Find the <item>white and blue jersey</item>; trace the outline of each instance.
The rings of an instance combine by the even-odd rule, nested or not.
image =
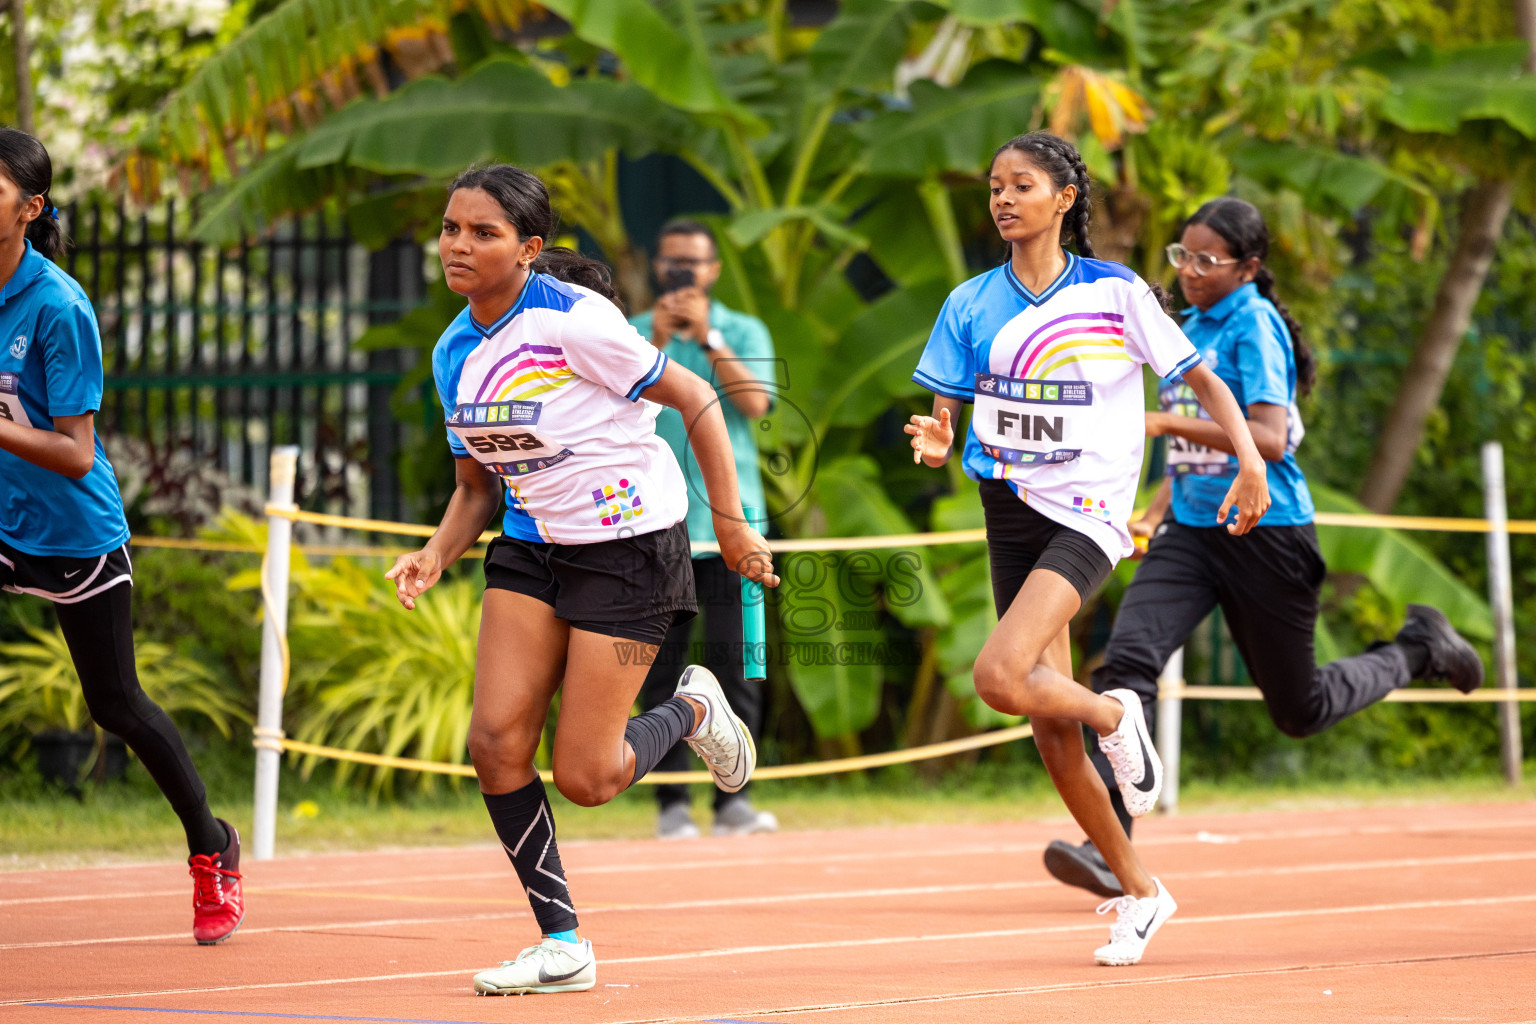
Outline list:
[[[1207,310],[1187,309],[1183,329],[1210,368],[1226,383],[1246,415],[1250,403],[1272,404],[1287,409],[1287,448],[1281,461],[1265,462],[1271,505],[1262,522],[1266,526],[1294,526],[1313,522],[1314,508],[1308,487],[1294,454],[1305,432],[1296,403],[1297,374],[1290,331],[1274,306],[1250,282],[1238,288]],[[1169,435],[1168,471],[1172,481],[1172,514],[1176,522],[1193,527],[1216,527],[1218,510],[1239,469],[1236,457]],[[1164,412],[1210,419],[1182,378],[1176,374],[1165,380],[1159,392]],[[1228,522],[1235,521],[1236,509],[1231,509]]]
[[[0,291],[0,418],[31,428],[53,431],[55,418],[98,412],[103,394],[103,370],[100,334],[92,306],[80,285],[28,243],[16,271]],[[30,555],[89,558],[100,556],[127,543],[129,533],[118,485],[98,435],[93,465],[84,478],[72,479],[0,450],[0,540],[16,550]]]
[[[667,529],[686,517],[688,491],[675,456],[654,430],[659,407],[639,396],[662,377],[668,358],[638,334],[612,302],[588,289],[537,273],[528,279],[516,303],[493,325],[478,324],[467,307],[440,337],[433,354],[434,380],[445,412],[449,446],[457,458],[472,458],[506,482],[505,534],[516,539],[565,544],[591,543]]]
[[[1145,430],[1142,364],[1150,365],[1159,376],[1178,375],[1201,361],[1194,347],[1161,307],[1148,285],[1124,265],[1067,254],[1064,272],[1038,296],[1026,289],[1006,264],[961,284],[947,298],[912,379],[934,393],[976,404],[964,445],[963,468],[972,479],[1004,479],[1025,503],[1048,518],[1091,537],[1114,563],[1134,550],[1126,525],[1134,504],[1143,455]]]

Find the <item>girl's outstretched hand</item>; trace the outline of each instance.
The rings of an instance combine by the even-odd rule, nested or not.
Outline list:
[[[954,432],[948,408],[939,410],[939,417],[913,415],[903,430],[913,438],[911,443],[914,453],[914,464],[925,463],[932,466],[942,465],[947,459],[953,444]]]
[[[385,578],[395,581],[398,601],[408,610],[415,610],[415,600],[441,579],[443,569],[440,556],[431,551],[424,549],[400,555],[391,569],[385,573]]]
[[[1217,524],[1226,523],[1230,508],[1236,508],[1237,522],[1227,525],[1228,532],[1235,536],[1244,535],[1259,521],[1271,505],[1264,465],[1261,461],[1256,465],[1240,465],[1239,471],[1218,511]]]

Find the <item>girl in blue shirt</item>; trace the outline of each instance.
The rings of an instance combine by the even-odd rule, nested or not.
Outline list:
[[[1217,605],[1277,727],[1292,738],[1314,735],[1417,678],[1446,679],[1465,693],[1482,684],[1482,662],[1436,608],[1409,604],[1407,621],[1392,643],[1376,645],[1366,653],[1317,667],[1312,641],[1326,567],[1316,539],[1312,499],[1294,454],[1304,432],[1295,400],[1312,386],[1316,365],[1298,324],[1275,295],[1273,274],[1265,264],[1269,235],[1260,211],[1243,200],[1229,197],[1206,202],[1185,224],[1180,242],[1167,248],[1187,300],[1185,333],[1246,410],[1250,431],[1266,464],[1271,506],[1262,524],[1240,536],[1223,529],[1219,506],[1237,471],[1231,443],[1177,374],[1168,376],[1161,391],[1162,411],[1146,413],[1147,434],[1168,437],[1168,474],[1145,516],[1129,524],[1132,535],[1151,542],[1119,609],[1102,666],[1092,673],[1096,692],[1129,688],[1140,695],[1148,722],[1153,719],[1160,669]],[[1120,885],[1090,842],[1076,847],[1058,840],[1047,849],[1046,865],[1059,880],[1108,896],[1119,896]],[[1132,819],[1113,787],[1110,794],[1128,835]],[[1095,750],[1094,761],[1108,778],[1109,762]]]
[[[140,687],[134,661],[128,528],[115,477],[93,425],[104,389],[101,343],[92,306],[81,287],[53,262],[65,243],[50,196],[51,160],[39,141],[22,131],[0,128],[0,591],[41,597],[52,602],[94,722],[125,740],[156,781],[185,827],[194,882],[194,937],[202,944],[215,944],[232,934],[243,918],[238,835],[233,827],[211,815],[203,786],[174,724]]]

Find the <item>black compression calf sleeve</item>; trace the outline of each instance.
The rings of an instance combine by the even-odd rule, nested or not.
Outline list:
[[[482,794],[497,834],[523,886],[542,933],[550,934],[577,929],[578,922],[557,848],[554,824],[543,781],[536,776],[532,782],[520,789],[504,794]]]
[[[206,800],[205,789],[174,723],[142,690],[136,673],[131,613],[131,588],[126,582],[76,604],[55,604],[59,625],[71,653],[91,717],[102,728],[121,737],[147,769],[182,822],[191,854],[219,854],[227,848],[230,840],[223,826],[212,816]]]
[[[693,730],[696,705],[682,697],[674,696],[641,715],[630,718],[625,729],[625,740],[634,751],[635,767],[631,785],[637,782],[652,770],[669,750]]]

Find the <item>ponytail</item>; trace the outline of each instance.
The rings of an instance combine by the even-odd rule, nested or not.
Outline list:
[[[1006,150],[1016,150],[1023,154],[1049,177],[1058,193],[1070,185],[1076,186],[1076,197],[1072,206],[1064,214],[1062,226],[1062,243],[1071,245],[1078,255],[1087,258],[1095,257],[1089,234],[1092,205],[1091,194],[1091,180],[1085,164],[1077,148],[1062,138],[1045,132],[1030,132],[1011,139],[995,151],[993,161]]]
[[[1316,359],[1310,348],[1303,339],[1301,326],[1286,306],[1274,292],[1274,275],[1268,266],[1261,265],[1254,281],[1257,291],[1274,306],[1286,325],[1291,338],[1296,369],[1298,395],[1305,396],[1310,392],[1316,380]]]
[[[52,179],[51,159],[42,144],[33,136],[14,128],[0,128],[0,172],[16,185],[24,201],[41,194],[44,201],[43,213],[26,226],[25,237],[40,254],[55,261],[63,253],[66,240],[50,195]]]
[[[1304,396],[1310,392],[1316,380],[1316,359],[1303,337],[1301,326],[1275,292],[1275,278],[1269,267],[1262,262],[1267,256],[1269,245],[1269,233],[1261,212],[1249,202],[1233,197],[1223,197],[1204,203],[1184,225],[1184,229],[1197,223],[1208,227],[1225,241],[1231,256],[1239,260],[1257,258],[1261,262],[1254,281],[1258,293],[1271,303],[1281,317],[1290,334],[1297,377],[1297,396]]]
[[[624,312],[625,306],[613,286],[610,268],[602,262],[588,258],[569,248],[561,246],[550,246],[543,248],[531,265],[533,271],[546,274],[559,280],[584,287],[603,296]]]

